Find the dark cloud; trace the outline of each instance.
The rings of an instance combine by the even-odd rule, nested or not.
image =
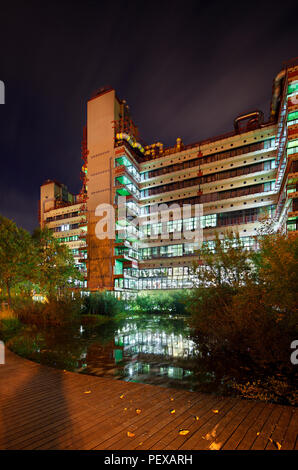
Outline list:
[[[296,24],[297,12],[296,1],[285,0],[277,9],[272,2],[237,2],[168,1],[156,2],[116,1],[112,3],[88,0],[77,2],[63,0],[48,2],[33,1],[8,3],[1,6],[0,53],[0,79],[6,83],[6,104],[0,107],[0,152],[2,164],[0,194],[0,212],[30,230],[37,225],[37,207],[40,185],[46,178],[54,178],[66,183],[72,191],[77,192],[80,187],[80,144],[86,113],[86,99],[97,89],[107,84],[115,87],[119,96],[128,102],[143,139],[148,142],[160,140],[171,145],[179,135],[187,143],[231,131],[235,115],[250,109],[261,108],[268,117],[273,79],[285,61],[297,55],[298,34]]]

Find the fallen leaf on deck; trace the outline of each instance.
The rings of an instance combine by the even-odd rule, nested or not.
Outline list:
[[[221,443],[219,443],[213,442],[209,447],[210,450],[219,450],[221,446]]]
[[[170,400],[173,401],[174,401],[174,398],[171,397]]]
[[[120,399],[123,399],[125,395],[123,393],[120,397]]]
[[[277,441],[273,440],[273,443],[277,448],[279,451],[281,448],[281,444]]]
[[[89,390],[84,392],[86,394],[90,394],[92,392]]]
[[[198,416],[194,416],[194,420],[197,420],[198,422],[199,418]]]
[[[204,438],[204,439],[209,440],[211,440],[215,438],[216,436],[216,432],[218,425],[218,424],[212,429],[213,430],[206,434],[206,436]]]
[[[135,410],[137,414],[140,414],[141,413],[141,409],[137,409]]]
[[[270,438],[267,439],[272,443],[273,443],[273,444],[279,451],[281,448],[281,444],[277,441],[273,440]]]
[[[173,409],[169,411],[171,412],[169,413],[173,414],[177,411],[174,409]]]
[[[135,437],[135,434],[128,431],[127,434],[128,437]]]
[[[183,436],[188,434],[189,432],[189,430],[183,429],[182,428],[179,432],[180,435],[184,435]]]
[[[127,408],[124,408],[124,411],[127,411]]]
[[[215,409],[211,411],[214,413],[219,413],[219,410]]]

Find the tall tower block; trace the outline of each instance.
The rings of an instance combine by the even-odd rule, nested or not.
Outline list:
[[[88,251],[88,287],[91,291],[101,289],[113,290],[113,254],[114,247],[113,240],[106,239],[101,241],[96,237],[95,228],[100,218],[95,215],[96,208],[101,204],[114,204],[113,184],[114,146],[114,121],[119,118],[120,108],[120,103],[116,97],[115,90],[110,89],[98,94],[87,102],[87,145],[88,149],[87,168],[88,175],[87,184],[87,197],[88,231],[87,237]]]

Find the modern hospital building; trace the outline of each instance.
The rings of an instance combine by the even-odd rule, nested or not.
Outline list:
[[[86,280],[78,285],[90,291],[107,290],[117,292],[117,296],[129,296],[143,290],[192,288],[191,266],[197,257],[198,241],[183,236],[183,230],[191,232],[201,227],[204,242],[212,248],[216,231],[223,239],[227,230],[238,231],[245,248],[256,249],[256,234],[262,218],[267,214],[272,218],[276,226],[288,232],[297,231],[298,221],[298,60],[286,64],[274,80],[269,121],[265,122],[262,111],[254,110],[235,117],[233,130],[227,134],[190,144],[185,143],[178,137],[174,146],[166,147],[160,142],[145,144],[141,141],[126,102],[118,98],[114,89],[102,89],[87,101],[87,119],[82,146],[82,189],[79,195],[72,195],[65,185],[49,179],[41,187],[39,216],[41,227],[47,226],[59,240],[72,250],[78,268]],[[99,225],[104,209],[110,207],[116,218],[115,237],[105,238],[98,236]],[[156,210],[162,203],[176,209],[168,212],[168,221],[161,220],[161,213]],[[119,216],[119,203],[125,197],[126,214]],[[199,217],[196,208],[203,207],[203,213]]]

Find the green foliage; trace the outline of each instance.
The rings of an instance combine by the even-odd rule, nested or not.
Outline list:
[[[16,318],[8,318],[6,319],[1,319],[0,322],[0,336],[1,340],[5,341],[9,338],[15,335],[21,328],[21,322]]]
[[[25,324],[39,325],[41,327],[50,325],[57,326],[69,325],[78,322],[81,308],[81,303],[79,299],[72,299],[71,296],[64,296],[57,299],[53,298],[48,302],[45,303],[35,302],[30,299],[24,300],[18,299],[14,304],[15,311],[20,321]]]
[[[289,239],[281,234],[271,234],[260,237],[260,251],[256,254],[244,250],[238,241],[226,244],[224,249],[223,244],[216,242],[215,253],[202,250],[200,254],[205,266],[198,266],[197,281],[197,288],[191,292],[188,310],[191,314],[191,324],[201,352],[207,356],[224,360],[228,357],[241,359],[242,363],[257,370],[266,369],[275,372],[282,370],[291,371],[290,354],[290,344],[298,335],[297,327],[298,322],[296,301],[297,295],[297,240]]]
[[[186,314],[185,310],[185,306],[188,296],[188,291],[180,291],[166,292],[162,291],[160,292],[142,293],[137,296],[136,299],[130,302],[130,307],[132,311],[147,314],[161,314],[184,315]]]
[[[200,262],[194,263],[193,270],[195,274],[195,284],[198,288],[213,287],[236,289],[245,283],[247,279],[251,277],[252,271],[251,255],[248,251],[243,249],[243,245],[239,233],[227,232],[224,237],[224,242],[220,239],[218,233],[215,234],[214,242],[215,244],[213,251],[207,245],[203,245],[199,252]]]
[[[18,228],[15,223],[6,218],[0,216],[0,287],[6,291],[8,302],[11,303],[11,289],[22,282],[31,281],[35,266],[35,258],[36,252],[35,247],[32,242],[30,234],[21,228]]]
[[[64,245],[60,245],[51,232],[47,229],[36,229],[32,236],[26,231],[21,228],[17,227],[15,223],[6,218],[0,216],[0,278],[1,298],[4,293],[10,306],[12,302],[12,297],[17,296],[24,298],[30,298],[33,292],[41,293],[49,298],[54,298],[62,295],[72,286],[74,281],[83,279],[75,266],[73,257],[69,249]]]
[[[82,313],[92,315],[101,315],[109,317],[113,317],[118,314],[124,311],[125,307],[125,303],[119,299],[115,298],[113,294],[107,291],[103,291],[101,292],[96,292],[84,297],[83,304]]]
[[[75,268],[74,261],[72,254],[66,245],[60,243],[54,238],[52,232],[46,228],[44,229],[36,229],[33,234],[32,238],[38,254],[37,258],[38,262],[35,271],[35,281],[39,286],[42,292],[51,298],[55,297],[64,293],[72,286],[75,280],[82,280],[82,277],[77,269]]]

